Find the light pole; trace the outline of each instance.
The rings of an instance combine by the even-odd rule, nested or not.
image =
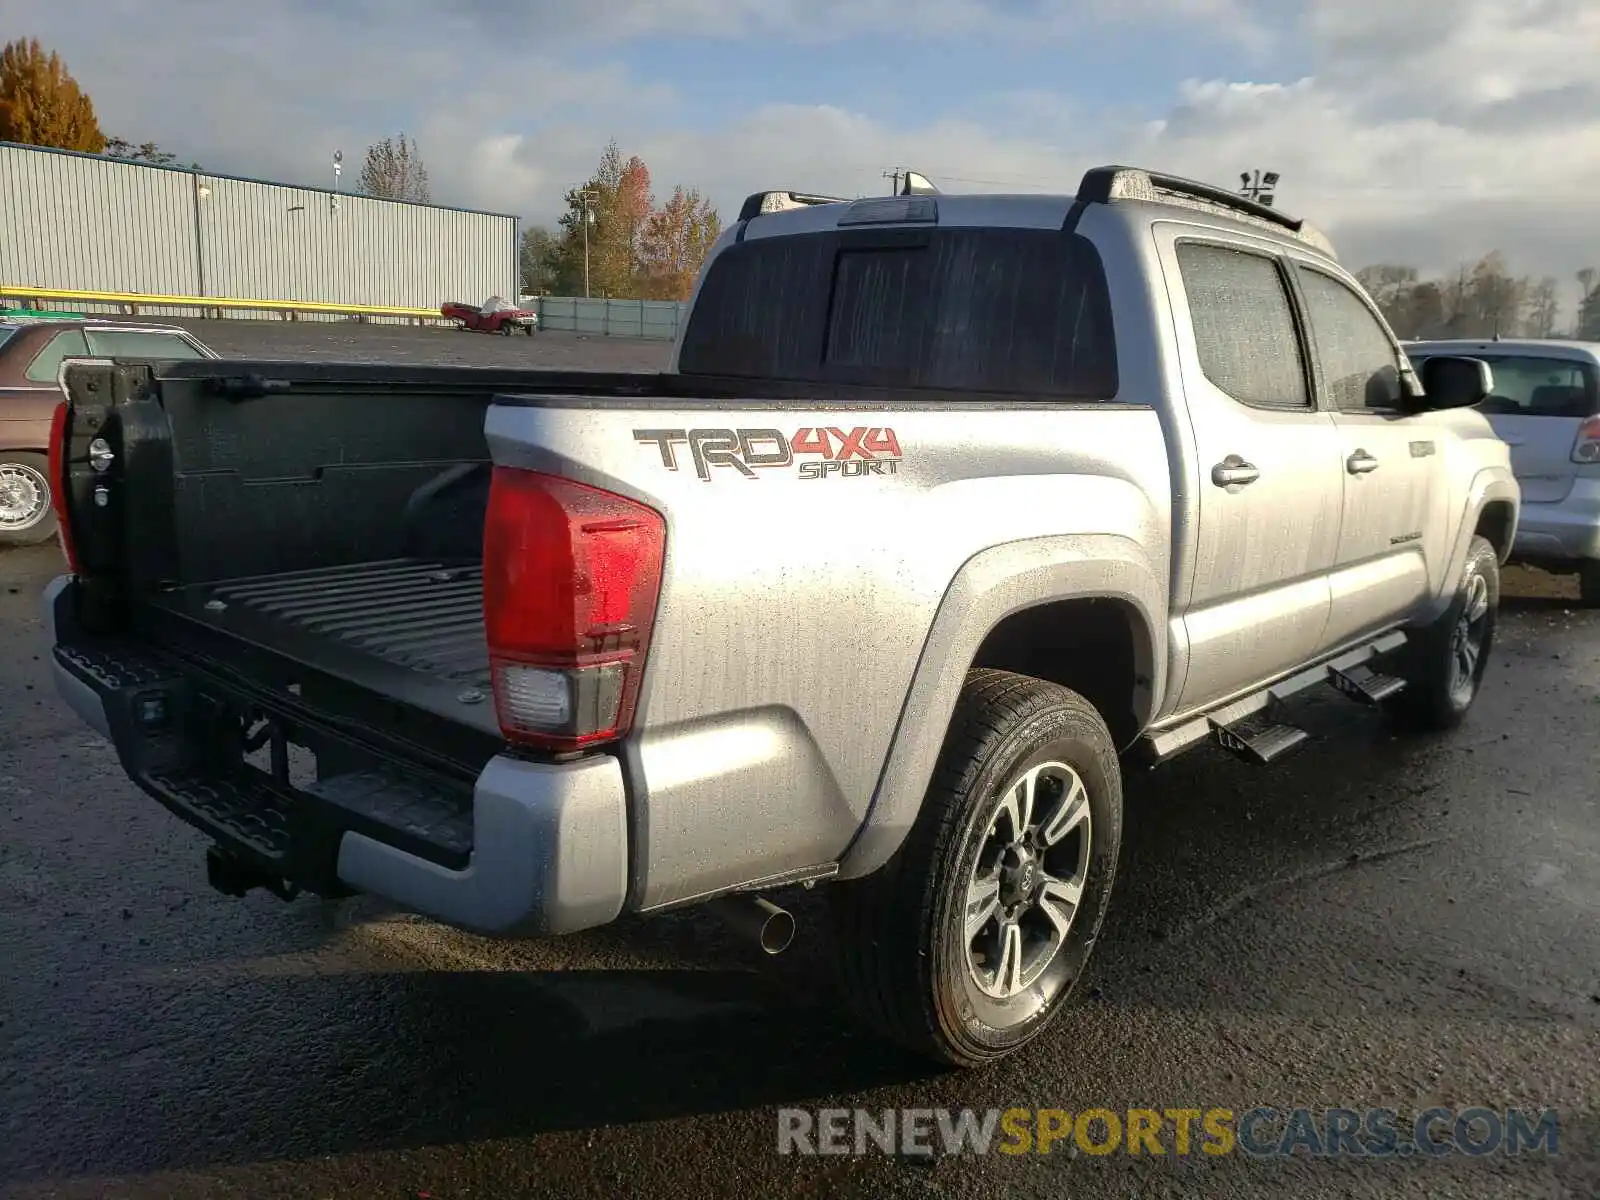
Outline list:
[[[332,158],[332,163],[334,178],[334,193],[330,198],[330,210],[337,212],[339,205],[339,194],[342,189],[341,184],[342,163],[343,159],[342,150],[335,149]]]
[[[583,213],[582,221],[583,227],[584,257],[584,283],[585,299],[590,298],[590,271],[589,226],[594,223],[592,208],[594,193],[588,189],[578,191]]]

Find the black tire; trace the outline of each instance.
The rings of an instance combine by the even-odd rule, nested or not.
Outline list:
[[[515,325],[509,321],[500,325],[500,332],[505,336],[509,337],[513,335],[515,331]]]
[[[28,512],[22,524],[0,523],[0,546],[22,546],[42,543],[57,533],[57,523],[49,481],[48,458],[45,454],[17,451],[0,451],[0,522],[10,514],[8,504],[27,504]]]
[[[1584,607],[1600,608],[1600,561],[1591,561],[1582,562],[1578,575],[1579,583],[1580,602]]]
[[[1082,696],[1052,683],[986,668],[968,674],[919,816],[895,856],[874,874],[830,886],[836,947],[846,998],[866,1024],[893,1041],[941,1062],[963,1067],[979,1066],[1007,1056],[1040,1034],[1065,1004],[1092,951],[1109,902],[1120,846],[1122,807],[1120,769],[1115,744],[1100,714]],[[1001,798],[1028,769],[1050,763],[1069,767],[1087,792],[1088,821],[1039,854],[1038,865],[1049,866],[1056,851],[1068,851],[1083,889],[1064,936],[1050,934],[1057,951],[1037,981],[1006,999],[985,994],[971,948],[993,934],[1001,946],[1003,908],[970,939],[965,929],[970,880],[1006,832],[998,836]],[[1059,774],[1041,777],[1039,792],[1049,804],[1071,786]],[[1053,929],[1042,907],[1029,910],[1042,918],[1029,928]],[[1003,950],[991,984],[996,983],[1007,959]]]
[[[1448,610],[1431,625],[1415,632],[1396,658],[1400,676],[1408,686],[1384,704],[1395,726],[1416,732],[1436,732],[1455,728],[1462,722],[1480,689],[1493,647],[1500,595],[1499,557],[1491,543],[1481,536],[1473,536],[1458,591]],[[1470,670],[1460,664],[1458,635],[1477,648]],[[1487,605],[1478,618],[1467,617],[1469,605],[1480,593]]]

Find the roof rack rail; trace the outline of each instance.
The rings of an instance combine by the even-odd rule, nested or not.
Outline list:
[[[1322,234],[1307,222],[1218,186],[1173,175],[1120,165],[1090,168],[1083,176],[1075,198],[1082,203],[1108,203],[1120,200],[1140,200],[1167,204],[1176,197],[1224,208],[1246,217],[1282,228],[1331,256],[1333,248]]]
[[[756,192],[748,196],[741,207],[738,220],[742,222],[763,214],[818,205],[849,202],[843,198],[782,190]]]
[[[1077,200],[1104,203],[1120,199],[1150,199],[1152,193],[1166,192],[1208,201],[1249,214],[1298,233],[1305,222],[1288,216],[1275,208],[1253,201],[1217,186],[1176,176],[1124,166],[1106,166],[1091,169],[1084,175],[1077,193]]]

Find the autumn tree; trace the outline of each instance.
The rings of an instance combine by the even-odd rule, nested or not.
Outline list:
[[[1526,332],[1534,337],[1549,338],[1555,335],[1560,310],[1557,280],[1545,276],[1528,290],[1529,303]]]
[[[1503,255],[1498,251],[1492,251],[1475,265],[1471,273],[1470,311],[1479,333],[1514,335],[1520,332],[1528,302],[1529,280],[1511,276]]]
[[[1404,324],[1395,326],[1396,331],[1403,337],[1437,336],[1444,328],[1446,320],[1442,287],[1437,281],[1427,280],[1414,285],[1405,297]]]
[[[16,40],[0,48],[0,140],[91,153],[100,153],[106,143],[89,96],[83,93],[56,53],[46,54],[37,39]]]
[[[1474,263],[1462,263],[1441,280],[1422,279],[1413,267],[1384,263],[1364,268],[1356,275],[1401,338],[1486,338],[1494,335],[1552,337],[1562,325],[1557,280],[1547,278],[1536,280],[1511,274],[1503,254],[1494,250]],[[1600,296],[1596,296],[1593,319],[1600,327]]]
[[[614,139],[604,150],[594,176],[578,187],[567,191],[565,198],[566,211],[559,220],[562,231],[554,259],[556,277],[563,293],[585,295],[585,244],[587,249],[588,294],[595,296],[634,297],[639,274],[641,241],[653,205],[648,168],[638,156],[624,159]]]
[[[679,184],[665,205],[650,215],[641,242],[642,291],[649,299],[687,300],[706,256],[722,231],[720,218],[707,199],[696,189],[686,189]]]
[[[368,147],[365,160],[359,175],[358,186],[363,193],[376,198],[429,203],[431,196],[428,174],[415,142],[401,132],[396,138],[387,137]]]
[[[1418,272],[1414,267],[1392,264],[1377,264],[1360,269],[1355,275],[1392,327],[1398,331],[1410,324],[1410,314],[1407,310],[1410,294],[1417,284]]]
[[[614,140],[604,150],[594,176],[567,193],[559,233],[547,257],[549,285],[559,294],[620,298],[686,298],[709,249],[721,232],[720,218],[699,190],[678,185],[664,206],[655,208],[649,168],[637,155],[625,158]],[[585,292],[585,237],[588,254],[587,288]],[[525,265],[529,242],[525,238]]]

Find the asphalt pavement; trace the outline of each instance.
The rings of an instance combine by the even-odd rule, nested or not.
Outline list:
[[[801,930],[790,952],[771,960],[706,916],[686,913],[546,942],[490,943],[358,900],[225,899],[204,884],[203,840],[127,782],[111,749],[58,703],[49,680],[37,597],[62,562],[54,545],[0,555],[0,1194],[8,1197],[683,1197],[1049,1197],[1053,1200],[1171,1196],[1600,1197],[1600,614],[1576,608],[1568,583],[1513,569],[1492,670],[1467,726],[1448,738],[1396,739],[1368,712],[1330,693],[1295,706],[1313,741],[1284,764],[1260,770],[1205,749],[1129,780],[1124,852],[1108,925],[1074,1005],[1038,1043],[988,1071],[945,1073],[882,1046],[838,1015],[820,893],[789,896]],[[1070,1154],[913,1159],[884,1155],[805,1158],[777,1154],[779,1108],[1251,1108],[1257,1106],[1421,1110],[1431,1106],[1558,1109],[1562,1125],[1555,1157],[1366,1161]],[[526,355],[530,365],[657,366],[664,347],[551,334],[523,340],[434,331],[319,330],[195,323],[219,350],[263,356],[421,357]]]

